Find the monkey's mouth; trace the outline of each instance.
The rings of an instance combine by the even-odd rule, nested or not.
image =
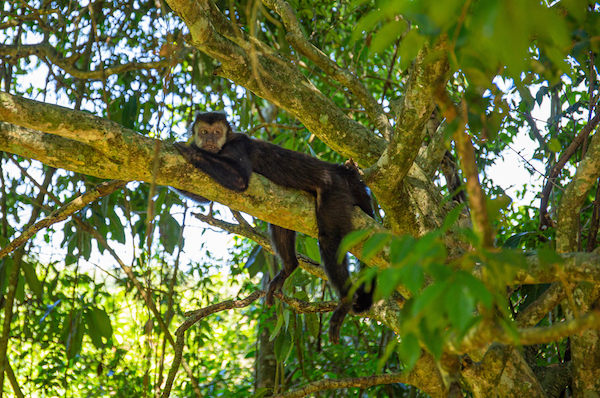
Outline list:
[[[201,148],[204,150],[211,153],[217,153],[221,150],[220,149],[219,147],[215,145],[210,145],[206,144]]]

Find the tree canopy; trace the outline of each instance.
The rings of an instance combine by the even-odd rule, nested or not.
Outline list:
[[[597,57],[600,50],[600,5],[576,0],[548,2],[428,0],[420,1],[165,0],[151,1],[6,1],[0,10],[0,162],[0,288],[3,323],[0,338],[0,396],[152,396],[301,397],[307,396],[422,397],[595,397],[600,395],[600,262],[598,233],[600,222],[600,119]],[[377,218],[371,219],[356,207],[352,220],[355,230],[345,238],[342,249],[351,251],[355,280],[377,279],[376,304],[366,315],[347,317],[339,345],[327,340],[327,322],[338,301],[320,265],[314,199],[310,194],[283,188],[254,173],[245,193],[230,192],[185,162],[172,143],[185,140],[185,130],[196,111],[224,110],[237,131],[330,162],[356,161],[373,197]],[[301,268],[289,278],[272,309],[263,304],[264,289],[278,267],[267,233],[266,222],[301,232],[297,244]],[[526,140],[532,155],[518,154],[535,182],[507,191],[489,176],[490,168]],[[205,207],[186,200],[167,187],[188,191],[214,201]],[[215,237],[214,230],[230,233],[232,238]]]

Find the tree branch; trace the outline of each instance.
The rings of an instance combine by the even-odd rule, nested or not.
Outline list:
[[[392,231],[396,233],[407,224],[407,219],[418,213],[398,199],[398,193],[418,154],[427,131],[425,127],[430,118],[435,106],[435,94],[439,88],[445,85],[448,68],[447,58],[445,54],[446,42],[441,42],[432,48],[426,48],[421,50],[409,72],[409,76],[404,93],[399,105],[395,108],[396,120],[395,133],[389,145],[378,160],[376,164],[365,171],[365,179],[376,196],[380,204],[388,217],[388,222]],[[435,61],[430,61],[434,55],[440,55]]]
[[[0,251],[0,259],[24,244],[37,232],[42,229],[66,219],[90,203],[95,201],[102,197],[109,195],[113,192],[124,187],[128,183],[125,181],[120,181],[116,180],[102,183],[83,194],[79,196],[69,203],[53,212],[48,216],[31,226],[18,237],[12,241]]]
[[[595,134],[586,155],[579,165],[574,177],[567,187],[560,201],[557,214],[556,247],[557,253],[564,253],[578,250],[578,236],[580,216],[579,212],[588,194],[600,175],[600,134]],[[600,111],[596,117],[600,122]],[[592,122],[585,126],[590,126]]]
[[[561,282],[556,282],[549,287],[546,291],[525,309],[520,312],[516,320],[517,326],[522,328],[535,326],[538,323],[567,296],[566,290]],[[570,286],[571,290],[575,286]]]
[[[263,291],[255,291],[245,299],[239,300],[230,300],[215,304],[201,309],[186,313],[187,318],[175,333],[177,337],[176,343],[174,344],[175,354],[161,398],[168,398],[170,394],[175,377],[182,359],[184,344],[185,333],[189,328],[202,319],[210,315],[218,312],[236,308],[242,308],[248,306],[267,293]]]
[[[327,74],[350,90],[364,107],[367,115],[386,140],[390,141],[393,131],[391,125],[382,107],[358,78],[345,69],[340,68],[338,64],[332,60],[319,49],[310,43],[305,37],[302,31],[299,23],[291,6],[285,0],[261,0],[265,5],[279,14],[287,31],[286,40],[300,53],[309,59],[319,67]]]
[[[583,142],[587,138],[591,132],[600,122],[600,106],[596,106],[595,110],[596,114],[583,128],[563,153],[556,164],[552,168],[548,176],[548,180],[541,194],[540,211],[540,227],[550,225],[550,220],[547,214],[547,208],[550,195],[556,179],[562,169]],[[589,158],[588,154],[585,158]],[[560,201],[563,203],[564,199]]]
[[[540,344],[558,341],[562,339],[588,330],[592,330],[600,328],[600,311],[592,311],[577,318],[545,327],[537,327],[518,329],[517,335],[516,339],[498,325],[490,324],[481,324],[477,327],[471,329],[463,339],[456,343],[449,339],[445,347],[445,352],[456,354],[462,354],[483,347],[491,342],[496,342],[510,346]]]
[[[0,122],[0,150],[39,160],[48,165],[102,178],[151,182],[153,175],[155,140],[145,137],[108,120],[93,116],[87,113],[16,97],[0,92],[0,119],[10,124]],[[308,193],[283,188],[256,174],[252,174],[249,189],[242,194],[224,189],[206,175],[187,163],[170,143],[162,142],[160,154],[160,166],[155,176],[157,185],[171,186],[227,205],[233,209],[253,215],[259,219],[313,236],[317,235],[316,221],[314,209],[314,198]],[[382,226],[356,208],[353,217],[353,225],[357,228],[373,228],[383,232]],[[375,258],[373,264],[385,264],[385,260]],[[51,134],[45,134],[30,129],[40,130]],[[15,125],[26,127],[18,129]]]
[[[190,48],[185,48],[174,54],[172,58],[151,62],[132,62],[124,64],[117,64],[108,66],[105,68],[90,71],[78,69],[75,62],[70,62],[69,59],[63,57],[53,46],[46,42],[35,44],[0,45],[0,55],[8,56],[16,60],[34,55],[41,59],[45,58],[54,65],[62,69],[70,75],[77,78],[91,81],[102,80],[111,75],[123,73],[136,70],[141,70],[160,69],[169,67],[190,52]]]
[[[276,254],[268,237],[253,228],[249,225],[237,224],[229,223],[215,218],[211,215],[204,215],[200,213],[193,213],[194,216],[201,221],[229,232],[249,238],[261,246],[267,251],[272,254]],[[308,257],[300,254],[297,254],[298,261],[301,268],[313,275],[324,280],[329,280],[323,268],[319,264]]]

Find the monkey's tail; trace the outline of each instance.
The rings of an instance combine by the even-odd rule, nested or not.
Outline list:
[[[352,309],[355,314],[359,314],[368,311],[371,307],[373,303],[373,294],[375,290],[376,284],[376,280],[374,277],[371,281],[361,284],[357,289],[354,295],[353,305]]]

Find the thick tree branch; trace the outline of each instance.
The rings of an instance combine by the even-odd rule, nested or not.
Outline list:
[[[492,396],[511,397],[547,398],[537,378],[518,350],[499,344],[494,344],[487,349],[481,362],[472,362],[470,357],[464,356],[463,361],[462,377],[464,381],[470,388],[475,398],[484,398]]]
[[[577,151],[579,147],[589,135],[594,128],[600,123],[600,108],[598,105],[595,110],[596,115],[587,123],[563,153],[556,164],[552,168],[548,176],[548,180],[541,194],[540,213],[540,226],[547,226],[551,224],[547,214],[547,209],[549,198],[553,188],[556,179],[565,165],[569,160]],[[585,158],[589,158],[588,154]],[[560,201],[563,203],[564,199]]]
[[[520,312],[516,321],[518,327],[530,327],[534,326],[538,323],[553,309],[563,300],[566,298],[566,291],[562,283],[558,282],[553,284],[539,297],[526,308]]]
[[[113,122],[86,113],[16,97],[0,92],[0,120],[9,123],[0,123],[0,150],[36,159],[48,165],[102,178],[151,182],[155,177],[156,184],[175,187],[227,205],[232,209],[251,214],[259,219],[313,236],[317,236],[316,222],[313,197],[309,193],[285,189],[256,174],[252,176],[249,189],[242,194],[224,189],[207,176],[186,163],[172,145],[163,142],[161,146],[160,161],[157,174],[153,176],[155,140],[140,135]],[[377,231],[385,230],[359,209],[354,209],[353,224],[356,228],[373,228]],[[384,266],[387,262],[382,255],[373,259],[372,264]],[[51,134],[45,134],[30,129],[40,130]],[[361,255],[359,246],[355,254]],[[15,125],[26,127],[18,129]]]
[[[556,252],[561,253],[577,250],[579,245],[578,241],[580,218],[580,210],[590,191],[600,176],[600,136],[598,132],[591,138],[591,143],[585,156],[577,168],[575,175],[562,196],[558,208],[556,234]],[[589,363],[598,363],[600,359],[600,335],[598,326],[595,330],[589,330],[579,335],[572,336],[571,343],[574,386],[575,396],[583,396],[585,391],[592,388],[596,390],[600,389],[600,370],[597,366],[590,368]],[[598,282],[594,285],[581,284],[575,290],[569,307],[565,308],[565,312],[570,322],[576,322],[587,316],[594,314],[595,303],[599,297]],[[600,112],[595,117],[600,121]],[[578,317],[582,312],[587,314]],[[591,120],[586,127],[592,124]]]
[[[435,106],[435,94],[437,90],[445,85],[448,65],[445,53],[446,46],[444,41],[433,47],[421,50],[410,70],[408,81],[399,105],[395,110],[396,116],[395,132],[392,140],[375,165],[365,172],[366,180],[378,199],[379,203],[388,216],[388,222],[392,230],[397,234],[411,216],[418,213],[397,198],[405,179],[409,172],[418,154],[427,131],[425,127],[430,118]]]
[[[600,311],[592,311],[577,318],[545,327],[537,327],[518,329],[516,341],[512,335],[507,332],[499,326],[492,324],[483,324],[470,330],[466,336],[460,341],[455,344],[450,339],[445,346],[445,352],[456,354],[463,354],[477,349],[483,347],[491,342],[496,342],[510,346],[539,344],[553,342],[588,330],[592,330],[600,328]]]
[[[526,268],[520,268],[516,273],[513,280],[513,284],[530,284],[551,283],[560,281],[573,282],[587,281],[588,282],[600,283],[600,255],[589,253],[566,253],[561,255],[562,263],[551,263],[542,260],[537,256],[531,256],[527,258],[527,264]],[[478,267],[474,272],[475,276],[482,278],[482,269]]]
[[[558,206],[557,219],[556,244],[558,253],[564,253],[578,250],[578,237],[580,210],[591,189],[594,185],[600,175],[600,134],[595,134],[586,155],[578,167],[575,175],[567,187]],[[597,116],[600,121],[600,112]],[[592,123],[590,122],[586,127]]]

